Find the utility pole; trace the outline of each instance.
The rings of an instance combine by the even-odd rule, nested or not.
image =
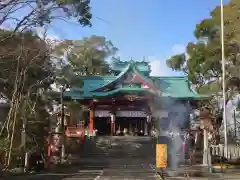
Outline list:
[[[62,165],[64,163],[65,155],[65,113],[63,99],[63,95],[65,91],[65,87],[63,86],[61,90],[61,134],[62,136],[61,141],[62,139],[61,143],[62,141],[61,146],[61,161]]]
[[[222,54],[221,52],[222,62],[222,86],[223,102],[223,116],[224,134],[224,153],[226,158],[228,158],[228,145],[227,128],[227,123],[226,106],[226,93],[225,74],[225,55],[224,38],[224,15],[223,4],[223,0],[219,1],[221,2],[221,46]]]

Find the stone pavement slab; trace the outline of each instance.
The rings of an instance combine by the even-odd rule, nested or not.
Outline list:
[[[6,179],[7,180],[94,180],[98,178],[101,175],[102,171],[78,171],[80,172],[72,173],[42,173],[33,175],[15,176],[9,177],[5,177],[4,180]]]
[[[240,180],[240,172],[230,172],[232,173],[228,172],[230,173],[222,173],[221,179],[222,178],[224,180]]]

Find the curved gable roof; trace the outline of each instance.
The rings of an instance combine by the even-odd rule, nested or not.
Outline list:
[[[149,77],[142,74],[141,71],[139,71],[137,67],[135,62],[130,62],[126,68],[117,76],[111,81],[109,81],[109,83],[104,84],[97,88],[91,91],[100,91],[107,87],[108,87],[122,80],[126,74],[130,72],[131,70],[142,78],[148,85],[153,86],[154,86],[153,80],[149,78]]]

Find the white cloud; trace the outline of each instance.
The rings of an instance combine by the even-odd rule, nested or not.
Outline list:
[[[39,27],[35,29],[37,33],[40,38],[44,38],[44,37],[46,33],[46,37],[45,38],[47,43],[52,45],[53,46],[57,45],[60,41],[60,38],[55,34],[51,34],[47,32],[45,28],[44,28]],[[8,30],[11,30],[12,28],[11,24],[6,22],[6,23],[1,24],[0,28]]]
[[[171,54],[175,54],[184,53],[186,50],[186,46],[182,44],[176,44],[172,47]]]
[[[186,52],[185,51],[185,45],[179,44],[177,44],[173,46],[170,53],[171,54],[170,56],[163,59],[158,58],[154,57],[150,57],[146,58],[150,61],[151,71],[152,69],[151,75],[154,76],[171,76],[182,75],[182,73],[172,71],[171,69],[167,67],[166,63],[166,59],[167,59],[172,55],[182,53]]]
[[[155,58],[155,60],[153,59],[149,59],[151,68],[151,74],[149,75],[154,76],[178,76],[183,75],[182,73],[173,71],[168,67],[167,66],[165,60],[166,59],[162,60]]]
[[[53,47],[57,45],[57,44],[61,42],[58,36],[54,35],[47,35],[46,40],[47,43]]]
[[[60,39],[56,34],[52,34],[48,32],[48,29],[39,27],[35,29],[37,30],[36,31],[40,38],[43,38],[41,39],[45,38],[46,42],[52,46],[53,46],[57,45],[60,41]]]
[[[167,67],[165,62],[164,60],[160,60],[156,58],[150,58],[149,61],[150,61],[151,71],[151,76],[168,76],[172,73],[171,69]]]

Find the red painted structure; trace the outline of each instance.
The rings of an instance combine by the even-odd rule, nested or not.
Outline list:
[[[84,127],[74,126],[70,126],[66,128],[66,137],[71,138],[79,138],[79,143],[82,144],[83,144],[84,141],[85,131]]]
[[[48,166],[50,166],[52,162],[53,158],[53,156],[60,156],[60,152],[63,139],[62,139],[63,137],[61,132],[58,132],[57,128],[59,128],[60,127],[55,127],[49,132],[48,141],[47,154],[48,158],[47,163],[48,161]],[[66,113],[65,118],[66,118],[64,122],[65,124],[65,130],[64,134],[66,138],[76,138],[78,143],[83,144],[85,134],[84,121],[78,121],[80,122],[76,125],[69,125],[70,121],[70,114],[68,113]],[[58,113],[56,117],[57,118],[57,122],[62,120]]]
[[[52,160],[52,154],[53,156],[52,149],[52,137],[51,136],[53,135],[49,134],[48,141],[47,155],[48,159],[47,157],[47,162],[48,168],[51,164]]]

